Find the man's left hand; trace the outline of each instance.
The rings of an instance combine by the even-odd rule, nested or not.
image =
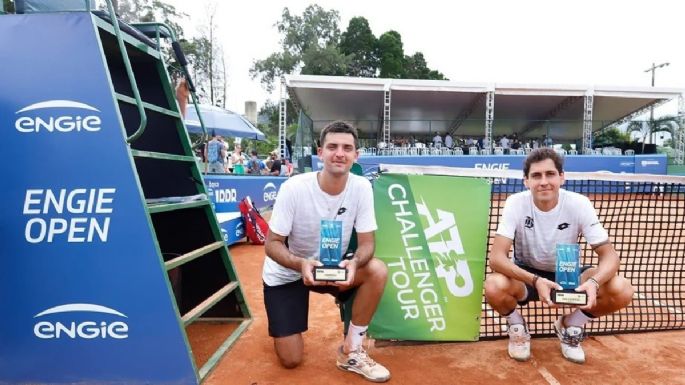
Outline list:
[[[347,288],[351,286],[354,281],[354,279],[357,267],[356,259],[345,259],[340,262],[338,266],[341,267],[346,268],[347,272],[347,280],[343,281],[333,282],[334,285],[343,288]]]
[[[576,292],[585,291],[587,294],[587,304],[579,307],[582,310],[588,310],[592,308],[596,305],[597,297],[597,287],[595,283],[589,280],[587,280],[575,289]]]

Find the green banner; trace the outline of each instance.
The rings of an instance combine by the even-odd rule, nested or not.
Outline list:
[[[491,189],[487,180],[478,178],[412,175],[383,174],[374,184],[375,213],[379,229],[376,233],[376,256],[388,266],[388,281],[381,301],[369,328],[369,335],[377,339],[474,341],[479,337],[481,308],[487,246]]]

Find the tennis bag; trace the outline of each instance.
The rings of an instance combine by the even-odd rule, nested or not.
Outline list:
[[[269,228],[267,221],[263,218],[259,212],[254,206],[249,196],[247,196],[241,200],[239,204],[239,208],[244,224],[245,232],[248,239],[251,243],[261,245],[265,243],[266,238]]]

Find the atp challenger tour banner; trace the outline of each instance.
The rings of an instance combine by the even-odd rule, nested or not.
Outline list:
[[[486,179],[459,177],[383,174],[374,184],[375,211],[378,224],[376,254],[388,266],[388,281],[381,301],[369,328],[369,334],[380,339],[424,340],[448,340],[475,341],[479,336],[483,281],[485,272],[490,196],[490,185]]]

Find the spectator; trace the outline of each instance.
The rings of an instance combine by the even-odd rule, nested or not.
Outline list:
[[[280,159],[279,160],[278,152],[275,150],[270,153],[270,154],[272,162],[270,168],[269,175],[273,176],[277,176],[281,175],[281,167],[282,163]]]
[[[265,166],[263,162],[258,158],[258,154],[257,150],[252,149],[251,152],[251,157],[247,164],[248,168],[247,172],[252,175],[261,175],[263,170],[265,170]]]

